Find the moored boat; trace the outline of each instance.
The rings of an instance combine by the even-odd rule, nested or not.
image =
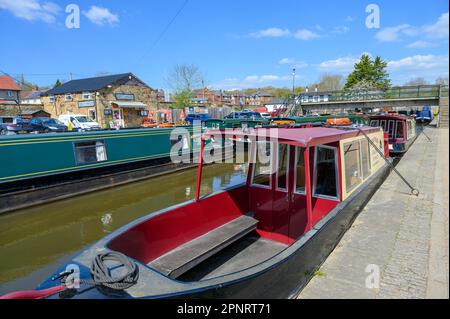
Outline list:
[[[39,287],[39,297],[58,298],[286,298],[296,296],[337,243],[356,216],[387,175],[389,169],[382,156],[385,142],[382,129],[369,127],[340,129],[336,128],[314,127],[308,128],[257,129],[251,132],[231,132],[229,138],[249,136],[253,139],[247,182],[215,193],[200,196],[203,163],[201,155],[200,160],[195,200],[149,214],[115,231],[82,252]],[[67,289],[58,281],[77,277],[81,277],[81,286]],[[222,131],[211,131],[203,136],[201,150],[205,149],[205,141],[212,137],[228,138]],[[115,259],[126,266],[110,268],[111,274],[105,277],[106,260]],[[117,282],[113,281],[119,277],[127,278]]]
[[[414,141],[416,137],[416,123],[414,118],[408,116],[396,114],[384,114],[380,115],[370,115],[370,126],[375,127],[380,127],[388,134],[389,140],[389,149],[390,153],[395,154],[401,154],[407,152],[407,151]]]

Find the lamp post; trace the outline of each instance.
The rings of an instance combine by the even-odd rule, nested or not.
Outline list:
[[[295,82],[296,70],[297,69],[293,68],[292,77],[293,75],[293,85],[292,89],[294,96],[295,94]]]

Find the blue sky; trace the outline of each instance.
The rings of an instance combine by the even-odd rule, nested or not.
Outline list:
[[[198,65],[205,75],[207,85],[217,88],[229,89],[265,86],[290,86],[292,67],[297,67],[297,84],[306,85],[317,80],[324,73],[347,75],[357,58],[364,52],[389,60],[389,69],[394,84],[401,84],[417,76],[432,82],[439,76],[448,77],[448,2],[444,0],[417,1],[405,0],[371,0],[312,1],[292,0],[243,0],[239,1],[211,0],[182,0],[123,1],[117,0],[104,1],[0,0],[0,35],[2,39],[0,50],[0,70],[15,75],[23,73],[26,79],[41,85],[53,84],[57,78],[68,80],[71,71],[74,78],[94,76],[103,72],[118,73],[131,71],[154,88],[167,88],[166,75],[175,64],[188,63]],[[65,11],[68,4],[76,4],[81,10],[80,29],[68,29],[65,24],[68,15]],[[366,28],[366,6],[374,3],[380,8],[380,28]],[[178,11],[176,19],[169,25]]]

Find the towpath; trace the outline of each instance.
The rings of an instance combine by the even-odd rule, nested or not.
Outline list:
[[[320,298],[346,299],[361,298],[380,298],[384,299],[399,298],[449,298],[449,132],[448,128],[427,127],[424,131],[431,141],[422,133],[397,165],[397,169],[420,191],[419,197],[411,196],[408,188],[395,173],[391,173],[385,182],[375,194],[338,245],[300,295],[299,299]]]

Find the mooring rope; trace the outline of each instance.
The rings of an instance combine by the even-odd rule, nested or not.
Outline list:
[[[330,126],[330,127],[343,130],[349,130],[356,129],[361,133],[363,134],[370,144],[372,146],[391,168],[403,181],[411,190],[411,194],[417,196],[420,194],[419,190],[412,186],[403,176],[396,168],[392,161],[390,161],[378,147],[362,129],[358,127],[342,127]]]

